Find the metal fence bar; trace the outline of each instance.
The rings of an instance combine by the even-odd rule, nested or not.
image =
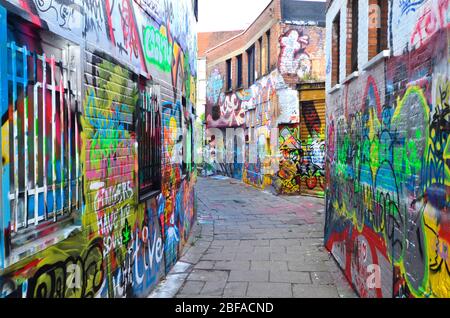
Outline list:
[[[72,74],[76,75],[76,71],[64,66],[69,63],[69,51],[64,51],[61,61],[55,59],[54,54],[49,58],[44,54],[40,56],[34,52],[30,52],[26,46],[20,47],[13,41],[5,45],[10,54],[11,73],[5,74],[10,84],[12,102],[8,110],[10,120],[9,125],[13,135],[11,163],[13,167],[11,186],[9,194],[9,201],[12,206],[11,213],[11,232],[16,233],[22,228],[26,228],[31,224],[38,225],[41,220],[49,220],[49,213],[53,212],[53,222],[57,221],[58,215],[65,215],[65,211],[72,212],[74,200],[72,191],[76,191],[76,208],[80,209],[80,177],[79,132],[77,112],[77,102],[79,95],[76,82],[71,82]],[[52,168],[51,187],[53,195],[53,209],[49,212],[48,204],[48,170]],[[59,91],[59,117],[60,131],[57,135],[57,91]],[[44,213],[40,215],[39,207],[40,193],[43,193]],[[34,210],[29,216],[30,198],[34,194]],[[57,154],[58,138],[60,138],[60,162],[57,164]],[[47,116],[51,110],[51,130],[49,133]],[[51,104],[47,105],[49,89],[51,92]],[[42,168],[42,184],[39,188],[40,169]],[[62,71],[59,78],[56,73],[57,67]],[[47,72],[49,71],[51,83],[47,83]],[[74,114],[72,114],[72,102],[76,103]],[[29,66],[32,66],[32,74],[29,78]],[[57,175],[57,168],[60,168],[60,181]],[[74,87],[75,101],[72,95],[72,84]],[[38,81],[42,70],[42,82]],[[34,171],[30,171],[32,159]],[[40,133],[40,123],[41,119],[43,128]],[[74,159],[72,155],[72,148],[75,148]],[[38,145],[42,135],[42,146]],[[65,190],[68,185],[67,201]],[[33,153],[31,153],[31,142],[33,145]],[[60,206],[56,203],[59,196]],[[42,91],[42,100],[38,95]],[[23,97],[20,90],[23,86]],[[31,64],[27,65],[31,56]],[[34,98],[30,105],[30,97]],[[23,155],[21,148],[23,142]],[[50,147],[52,153],[48,153]],[[31,82],[33,87],[29,86]]]
[[[41,85],[38,81],[37,70],[37,55],[33,52],[33,64],[34,70],[33,74],[34,80],[34,89],[33,93],[34,93],[33,99],[34,103],[33,109],[34,113],[33,124],[33,136],[34,144],[33,148],[34,154],[34,185],[35,189],[34,200],[34,224],[38,226],[38,190],[37,192],[38,186],[38,176],[39,178],[38,169],[38,156],[39,134],[39,108],[38,91]]]
[[[53,221],[56,222],[57,220],[56,193],[56,184],[57,180],[56,171],[56,94],[55,71],[55,58],[52,54],[50,59],[51,71],[51,81],[52,103],[52,161],[52,184],[53,206]]]
[[[19,175],[18,160],[19,156],[18,149],[18,123],[17,94],[17,78],[16,76],[17,72],[16,55],[17,57],[16,48],[16,43],[12,41],[11,45],[12,67],[12,72],[11,76],[12,80],[13,100],[13,121],[14,157],[12,161],[14,162],[14,191],[15,195],[14,204],[14,232],[17,232],[18,220],[18,210],[19,188]]]
[[[48,220],[49,217],[48,212],[48,178],[47,180],[48,171],[46,163],[47,152],[46,148],[47,144],[47,132],[46,109],[46,102],[47,80],[47,58],[45,52],[42,57],[43,78],[42,85],[42,97],[43,119],[43,158],[42,162],[43,172],[44,199],[44,220]]]
[[[28,224],[28,193],[29,165],[28,144],[29,126],[28,121],[29,117],[28,110],[28,51],[25,45],[22,49],[23,67],[23,81],[24,107],[24,169],[24,207],[23,216],[24,218],[23,223],[23,227],[27,228]]]
[[[64,145],[65,132],[64,127],[64,82],[63,84],[64,77],[61,77],[60,80],[60,122],[61,128],[60,126],[61,147],[60,156],[61,154],[60,163],[60,172],[61,176],[60,189],[61,211],[61,215],[65,214],[64,213],[64,158],[65,158],[64,154],[65,150]],[[63,69],[62,71],[61,69],[62,73],[64,73]]]
[[[72,131],[71,104],[72,102],[71,97],[70,74],[70,69],[68,72],[68,91],[67,95],[68,111],[68,177],[69,175],[68,181],[69,187],[68,191],[69,201],[69,211],[67,212],[71,213],[72,211],[72,182],[73,182],[72,178],[73,174],[72,167]]]
[[[78,119],[77,112],[75,112],[75,119],[74,117],[75,123],[75,151],[76,159],[75,157],[76,165],[76,207],[79,211],[80,207],[80,187],[79,180],[80,172],[79,165],[80,167],[79,148],[79,136]],[[76,90],[77,95],[78,94],[78,90]]]
[[[38,226],[39,219],[38,221],[39,214],[38,207],[39,197],[37,189],[38,189],[38,176],[39,178],[38,170],[39,172],[38,166],[38,162],[39,158],[38,157],[39,135],[39,110],[38,91],[41,85],[41,84],[37,82],[37,77],[35,74],[34,97],[34,131],[33,135],[34,139],[34,185],[35,189],[34,200],[34,224]],[[34,55],[34,62],[36,68],[37,62],[36,55]]]

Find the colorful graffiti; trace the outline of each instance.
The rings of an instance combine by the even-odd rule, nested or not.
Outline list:
[[[259,80],[249,88],[239,90],[234,93],[227,93],[223,92],[223,79],[216,69],[211,75],[208,82],[207,99],[207,122],[208,128],[242,127],[243,125],[248,123],[247,111],[257,109],[257,113],[256,124],[260,125],[272,122],[272,118],[273,108],[272,103],[276,92],[275,88],[279,86],[285,85],[283,79],[279,76],[277,70]]]
[[[450,1],[448,0],[431,0],[433,1],[428,1],[418,9],[419,13],[416,24],[412,32],[410,42],[412,46],[416,44],[419,46],[423,45],[424,41],[438,31],[447,27],[450,25],[450,22],[448,16],[448,12]]]
[[[330,105],[328,112],[328,148],[326,158],[327,187],[326,246],[333,254],[360,295],[364,297],[450,297],[450,287],[448,223],[449,179],[448,143],[450,114],[448,76],[439,73],[440,65],[447,65],[448,53],[448,28],[443,32],[436,32],[415,50],[390,58],[373,69],[368,76],[361,78],[329,97]],[[346,98],[355,95],[358,90],[365,93],[360,99]],[[340,106],[338,100],[345,102]]]
[[[103,239],[99,237],[83,244],[83,238],[75,237],[67,240],[37,255],[34,260],[28,263],[17,264],[17,270],[12,272],[13,274],[2,277],[5,282],[0,287],[0,293],[3,297],[56,298],[130,297],[139,297],[146,296],[162,277],[164,268],[163,245],[160,235],[161,231],[155,211],[156,201],[152,201],[147,211],[138,211],[136,221],[132,227],[131,238],[127,244],[112,251],[108,251]]]
[[[424,0],[400,0],[399,2],[399,6],[401,9],[401,11],[402,15],[406,14],[406,15],[410,12],[414,12],[426,1]]]
[[[290,30],[280,38],[281,51],[279,64],[280,68],[280,72],[283,74],[297,74],[301,78],[303,78],[311,73],[311,62],[309,56],[305,51],[305,47],[309,45],[309,36],[300,31],[300,33],[296,30]]]
[[[13,61],[9,67],[0,62],[0,68],[21,89],[15,90],[6,77],[1,82],[0,96],[2,115],[2,194],[9,207],[18,180],[24,180],[25,196],[18,201],[16,210],[40,211],[36,214],[30,212],[26,223],[21,218],[16,222],[17,228],[10,226],[16,215],[2,207],[0,214],[0,297],[60,298],[127,297],[147,297],[175,263],[188,239],[195,220],[195,169],[193,163],[182,165],[181,158],[192,153],[192,106],[195,102],[196,45],[189,42],[196,37],[191,27],[195,18],[190,1],[104,1],[89,0],[61,1],[11,1],[20,9],[20,17],[0,8],[0,42],[5,44],[0,50]],[[149,85],[160,85],[163,91],[161,127],[162,158],[162,188],[144,200],[138,197],[138,171],[141,157],[136,146],[140,141],[136,130],[136,120],[141,91]],[[12,241],[11,228],[18,234],[23,227],[27,231],[24,236],[36,239],[29,251],[19,255],[16,251],[24,239]],[[9,169],[19,169],[23,164],[10,164],[14,141],[16,150],[23,155],[31,173],[22,172],[15,177]],[[17,126],[18,119],[26,123],[22,131],[10,134],[10,127]],[[80,63],[84,64],[84,75],[69,73]],[[47,38],[59,39],[53,43],[43,43]],[[15,27],[14,33],[7,29],[7,22]],[[27,202],[29,208],[23,209],[21,201]],[[18,105],[8,105],[8,97]],[[26,79],[25,74],[33,74],[35,78]],[[60,40],[58,34],[70,40]],[[189,140],[183,143],[184,134]],[[70,54],[61,52],[66,48]]]
[[[325,56],[324,51],[325,31],[323,27],[281,24],[282,36],[273,38],[274,42],[279,42],[280,48],[277,52],[278,65],[276,69],[258,79],[246,89],[238,89],[227,93],[224,86],[224,74],[220,74],[225,68],[225,61],[217,60],[209,71],[206,112],[207,128],[245,128],[247,141],[244,152],[244,164],[236,163],[217,164],[216,172],[232,177],[241,176],[243,181],[260,189],[273,186],[278,193],[300,194],[302,188],[308,189],[312,195],[323,195],[324,181],[324,129],[319,121],[320,131],[303,134],[300,143],[300,129],[298,137],[297,158],[293,161],[283,157],[280,153],[284,153],[288,150],[279,147],[280,130],[286,127],[300,127],[302,112],[299,94],[299,88],[294,86],[305,81],[317,82],[325,80]],[[227,143],[215,142],[214,149],[216,157],[229,152],[234,152],[234,158],[239,157],[236,150],[219,148]],[[260,53],[264,56],[264,46]],[[235,170],[243,172],[236,174]]]
[[[264,189],[272,184],[272,177],[275,172],[275,167],[278,162],[275,158],[275,149],[276,145],[272,135],[273,131],[269,129],[270,125],[263,125],[252,129],[253,133],[252,142],[246,145],[246,150],[247,156],[243,168],[243,174],[242,178],[244,182],[260,189]],[[255,158],[251,158],[250,151],[250,146],[255,154]]]
[[[273,185],[277,193],[282,194],[308,194],[322,197],[325,186],[325,152],[324,129],[321,118],[325,110],[324,104],[319,100],[301,101],[301,108],[303,119],[299,124],[279,125],[279,147],[281,154],[280,165],[278,173],[273,178]],[[305,99],[307,94],[310,97],[320,98],[322,90],[314,90],[300,91],[301,98]]]
[[[324,115],[325,109],[324,103],[320,103],[317,101],[304,101],[302,104],[302,112],[303,120],[301,123],[302,155],[299,167],[304,189],[304,192],[311,194],[322,196],[325,188],[325,141],[324,126],[321,119]]]
[[[298,125],[293,126],[287,126],[280,128],[279,145],[282,157],[280,161],[280,168],[273,183],[277,192],[281,194],[300,194],[301,190],[301,177],[299,173],[299,165],[303,156],[300,138],[300,133]]]
[[[152,26],[148,26],[143,30],[144,48],[144,52],[146,61],[151,64],[155,65],[161,70],[165,72],[170,72],[172,68],[173,52],[173,45],[170,44],[165,28],[157,29]]]
[[[207,128],[246,128],[249,140],[246,146],[244,164],[234,163],[219,164],[216,172],[236,178],[236,168],[239,172],[242,166],[242,178],[244,182],[262,189],[273,185],[278,192],[295,193],[301,193],[302,184],[313,194],[322,195],[324,186],[324,134],[321,122],[312,117],[313,113],[306,106],[304,116],[310,116],[306,120],[311,123],[311,133],[304,134],[303,148],[299,147],[296,161],[281,160],[281,166],[277,155],[278,151],[283,152],[287,149],[278,149],[278,131],[286,125],[298,125],[301,121],[301,112],[299,91],[293,88],[292,79],[284,78],[291,73],[296,74],[295,82],[299,81],[297,71],[307,70],[308,75],[302,77],[315,80],[324,78],[324,55],[319,47],[323,47],[324,35],[323,28],[313,27],[295,27],[291,26],[281,40],[281,51],[279,57],[279,68],[262,77],[247,89],[240,89],[234,92],[225,92],[223,77],[218,68],[213,69],[210,74],[208,82],[206,114],[207,114]],[[230,151],[217,147],[223,144],[218,144],[214,147],[217,155]],[[255,149],[256,157],[250,160],[249,149]],[[275,141],[271,139],[272,130],[277,130]],[[308,62],[303,61],[301,54],[308,55]],[[231,149],[235,158],[239,157],[235,150]],[[311,70],[312,65],[316,65],[315,70]],[[305,67],[300,67],[301,60]],[[286,189],[282,190],[284,184]],[[319,128],[316,132],[317,124]],[[309,41],[311,37],[311,46]]]
[[[281,50],[278,63],[279,70],[282,75],[296,75],[301,80],[315,79],[318,80],[325,78],[325,71],[324,66],[325,62],[324,55],[320,48],[324,46],[324,32],[323,28],[311,27],[287,27],[284,33],[279,39],[280,49]]]
[[[218,98],[218,104],[214,105],[210,105],[210,111],[207,116],[208,127],[214,128],[235,127],[239,127],[243,125],[245,120],[245,112],[242,106],[242,101],[236,93],[226,95],[222,92]]]
[[[224,81],[218,69],[215,69],[210,75],[208,79],[207,86],[207,93],[208,103],[215,105],[219,102],[219,98],[222,91],[224,85]]]

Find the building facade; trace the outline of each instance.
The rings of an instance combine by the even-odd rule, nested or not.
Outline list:
[[[206,135],[206,114],[207,68],[206,51],[211,48],[234,36],[240,34],[243,30],[239,30],[235,31],[209,32],[199,32],[197,37],[198,41],[197,87],[197,114],[198,118],[197,122],[196,149],[196,162],[199,168],[201,168],[201,173],[206,176],[214,174],[214,168],[210,161],[211,161],[208,150],[209,145],[205,145]]]
[[[210,49],[206,52],[208,81],[207,88],[206,115],[209,143],[217,172],[243,181],[260,189],[273,188],[277,193],[290,194],[308,193],[323,196],[324,178],[325,95],[324,91],[325,69],[325,55],[324,51],[325,39],[325,3],[287,0],[273,0],[247,29]]]
[[[195,218],[195,174],[193,160],[193,124],[195,120],[197,43],[196,32],[197,0],[140,0],[102,1],[96,0],[46,1],[0,0],[0,98],[2,122],[1,137],[2,142],[0,232],[0,297],[146,297],[176,262],[188,237]]]
[[[450,297],[450,225],[449,210],[450,194],[449,137],[449,71],[450,20],[449,0],[403,1],[379,1],[336,0],[327,2],[326,69],[327,114],[326,199],[326,244],[361,297]]]

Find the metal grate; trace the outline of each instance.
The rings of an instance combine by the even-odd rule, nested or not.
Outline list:
[[[61,51],[62,59],[57,59],[53,54],[49,57],[29,51],[26,46],[18,46],[14,41],[7,44],[9,66],[8,71],[9,118],[11,171],[10,182],[11,232],[16,233],[33,225],[38,225],[44,221],[57,222],[60,216],[70,215],[73,209],[80,209],[80,171],[78,119],[76,115],[77,96],[76,91],[76,70],[72,70],[67,67],[70,54],[70,46]]]
[[[139,173],[139,195],[142,198],[152,192],[159,190],[161,185],[161,116],[160,85],[152,85],[146,87],[141,93],[141,101],[138,108],[138,121],[137,126]]]

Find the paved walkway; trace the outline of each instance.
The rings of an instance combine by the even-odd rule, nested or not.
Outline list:
[[[211,297],[239,298],[244,297],[297,297],[301,298],[312,297],[317,298],[356,297],[332,258],[323,247],[323,230],[325,215],[323,200],[309,197],[292,197],[276,196],[270,193],[257,190],[236,180],[230,179],[199,178],[197,187],[198,207],[198,223],[180,261],[164,281],[150,297],[206,298]]]

